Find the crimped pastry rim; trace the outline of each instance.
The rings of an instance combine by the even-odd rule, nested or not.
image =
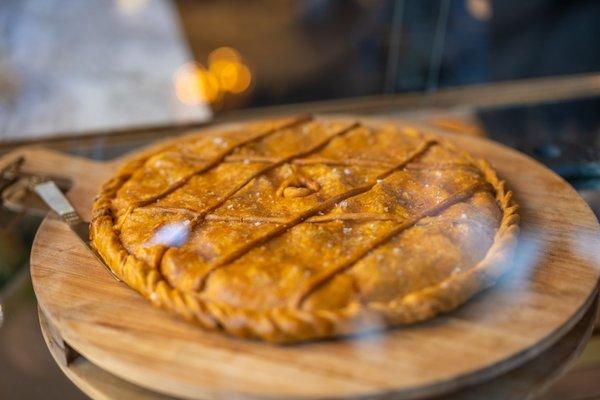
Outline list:
[[[493,243],[488,250],[486,256],[470,269],[456,273],[436,284],[386,302],[373,302],[365,304],[354,302],[345,307],[335,310],[314,310],[308,311],[297,308],[277,308],[262,312],[234,307],[224,304],[200,299],[192,293],[188,293],[170,285],[158,272],[126,250],[113,228],[114,223],[111,202],[120,188],[137,169],[151,156],[163,150],[171,144],[181,142],[186,138],[159,143],[125,163],[109,181],[105,183],[94,202],[90,230],[93,245],[113,272],[126,283],[155,305],[168,310],[200,325],[205,329],[222,330],[236,336],[257,338],[272,342],[287,343],[354,334],[422,321],[456,308],[476,294],[493,285],[500,276],[510,268],[519,230],[519,213],[511,192],[488,163],[459,151],[447,140],[436,135],[431,135],[439,143],[467,157],[481,172],[486,181],[494,188],[496,200],[502,212],[502,218],[496,232]],[[215,127],[209,131],[217,132],[225,127]],[[192,138],[202,133],[194,132]]]

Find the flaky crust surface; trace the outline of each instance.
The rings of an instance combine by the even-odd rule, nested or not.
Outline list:
[[[282,217],[271,224],[266,216],[257,221],[235,217],[250,226],[259,221],[257,236],[249,236],[252,246],[241,246],[230,254],[216,257],[204,250],[186,253],[185,244],[148,242],[137,237],[135,226],[130,228],[137,208],[167,208],[162,199],[175,198],[178,202],[185,198],[176,194],[189,184],[189,177],[206,174],[228,158],[234,162],[237,153],[242,163],[257,155],[240,152],[246,145],[262,141],[287,129],[297,130],[309,123],[317,138],[331,131],[335,141],[350,132],[359,138],[356,129],[366,129],[365,137],[371,134],[370,127],[362,127],[351,121],[331,123],[301,118],[267,121],[249,125],[232,136],[222,135],[218,128],[207,135],[220,145],[222,137],[235,143],[200,160],[200,168],[187,170],[158,189],[151,187],[149,192],[127,189],[131,182],[142,179],[140,173],[149,163],[165,162],[161,157],[173,149],[186,149],[206,135],[194,134],[153,148],[128,161],[102,188],[94,204],[91,231],[93,245],[116,275],[153,303],[198,324],[207,329],[222,330],[237,336],[257,338],[282,343],[345,335],[418,322],[454,309],[482,290],[492,285],[512,264],[513,251],[518,233],[518,208],[509,192],[488,163],[459,152],[446,140],[408,128],[393,133],[406,136],[407,151],[391,168],[378,166],[364,193],[370,193],[372,188],[400,175],[426,153],[430,152],[446,161],[459,161],[478,173],[455,172],[438,169],[443,178],[454,177],[441,183],[458,182],[458,190],[431,198],[443,200],[409,211],[398,206],[404,214],[393,214],[393,222],[368,222],[376,228],[366,249],[349,255],[334,266],[320,266],[318,257],[314,257],[315,267],[296,278],[280,292],[253,306],[253,281],[244,286],[238,282],[247,276],[261,278],[260,273],[237,275],[224,271],[247,257],[249,261],[234,267],[243,272],[261,265],[265,268],[279,267],[274,257],[270,265],[258,264],[259,247],[270,245],[276,235],[272,233],[283,226],[277,236],[299,225],[333,216],[333,220],[324,222],[344,232],[362,222],[342,220],[364,216],[339,211],[340,203],[361,195],[333,198],[327,209],[316,210],[298,221],[294,220],[304,209]],[[282,162],[273,169],[282,172],[271,180],[282,183],[271,196],[282,202],[303,201],[319,195],[325,185],[298,167],[288,167],[300,157],[295,153],[290,159],[276,158]],[[394,276],[380,270],[385,269],[391,254],[400,259],[417,244],[426,243],[430,225],[446,249],[414,250],[416,255],[443,251],[457,253],[455,265],[446,259],[423,262],[425,266],[443,264],[443,270],[432,277],[428,271],[421,271],[419,260],[406,260],[406,266],[417,270],[406,277],[417,282],[422,274],[424,284],[405,285],[396,275],[403,273],[403,263],[394,261]],[[234,218],[230,215],[218,214],[218,209],[227,209],[222,203],[207,212],[196,212],[185,221],[192,221],[192,230],[207,221],[215,225]],[[483,216],[483,228],[471,226],[464,221],[465,210]],[[201,273],[187,264],[190,254],[209,259]],[[473,243],[472,235],[460,232],[474,230],[490,237],[486,244]],[[482,256],[469,266],[468,246],[482,251]],[[319,148],[312,147],[302,155],[325,154],[329,141]],[[381,207],[383,202],[376,197],[358,208]],[[319,206],[330,201],[328,197],[317,202]],[[258,174],[247,182],[263,179]],[[386,284],[391,281],[397,282],[394,287]],[[401,235],[407,243],[397,241]],[[386,223],[385,230],[377,225]],[[487,197],[494,199],[492,207]]]

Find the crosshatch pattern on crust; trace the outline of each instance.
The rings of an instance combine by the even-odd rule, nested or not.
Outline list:
[[[458,151],[447,141],[408,127],[372,126],[353,121],[315,119],[309,116],[248,124],[241,129],[219,130],[176,140],[145,152],[123,166],[103,188],[95,203],[91,231],[94,245],[114,272],[152,302],[210,329],[221,329],[238,336],[259,338],[277,342],[290,342],[355,333],[421,321],[453,309],[491,284],[509,267],[518,230],[518,210],[509,191],[488,164]]]

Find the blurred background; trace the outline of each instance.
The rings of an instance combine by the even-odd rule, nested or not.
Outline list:
[[[211,80],[214,75],[218,96],[207,90],[207,99],[217,111],[243,107],[251,107],[411,91],[434,91],[440,88],[499,81],[597,71],[600,66],[600,57],[595,40],[600,34],[600,4],[594,1],[514,0],[493,2],[488,0],[360,1],[240,1],[223,3],[217,1],[175,2],[181,16],[185,35],[189,42],[194,58],[207,69]],[[231,76],[216,62],[229,57],[234,60],[243,55],[243,66]],[[221,45],[235,49],[233,53],[219,52]]]
[[[600,2],[593,0],[250,0],[1,0],[0,5],[0,156],[23,144],[33,143],[96,159],[111,159],[151,141],[209,123],[300,112],[356,113],[411,118],[434,128],[497,139],[540,160],[573,184],[598,213],[600,199]],[[0,398],[84,398],[53,363],[39,333],[35,301],[29,280],[27,260],[31,241],[45,210],[25,193],[22,185],[5,170],[0,177],[0,372]],[[594,382],[600,374],[600,342],[592,340],[576,367],[550,390],[546,398],[600,398],[600,386]]]

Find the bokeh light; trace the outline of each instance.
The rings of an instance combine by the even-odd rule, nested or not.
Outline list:
[[[219,81],[222,90],[226,92],[235,93],[242,93],[250,86],[251,80],[251,73],[247,66],[243,63],[241,56],[238,51],[230,47],[221,47],[212,51],[208,56],[208,66],[209,70]]]
[[[217,75],[222,88],[226,91],[233,93],[240,93],[245,91],[249,86],[251,82],[251,74],[248,68],[244,64],[236,63],[229,63],[220,69]]]
[[[240,53],[236,50],[230,47],[220,47],[210,52],[207,58],[209,67],[215,62],[224,61],[237,62],[241,62],[242,60]]]
[[[193,105],[207,103],[213,103],[218,100],[220,94],[219,83],[215,76],[198,63],[186,63],[178,69],[174,79],[175,89],[177,97],[183,104]]]
[[[198,63],[187,63],[180,67],[175,76],[174,81],[177,98],[184,103],[190,105],[205,103],[214,103],[220,101],[226,93],[235,94],[243,93],[250,87],[252,80],[252,74],[250,70],[243,62],[240,53],[231,47],[220,47],[210,52],[207,58],[208,69]]]

